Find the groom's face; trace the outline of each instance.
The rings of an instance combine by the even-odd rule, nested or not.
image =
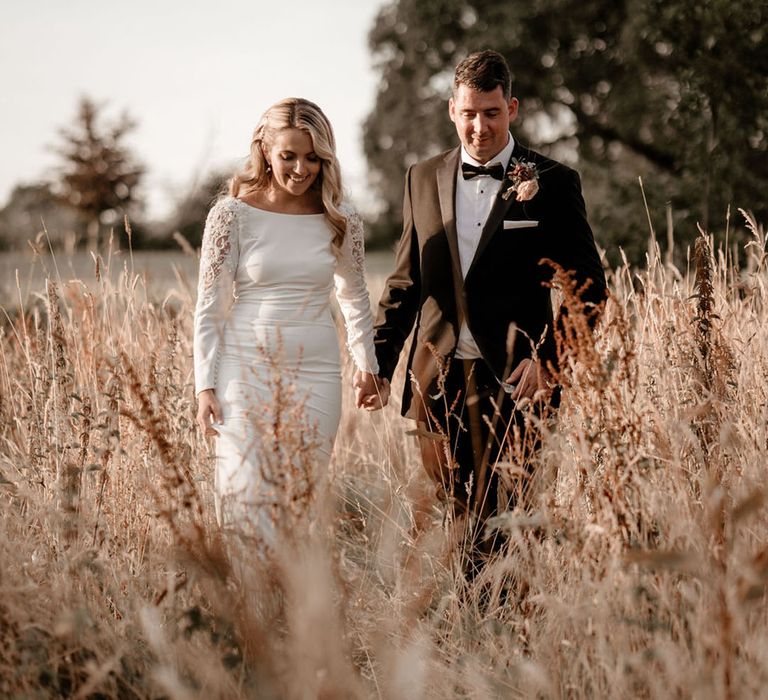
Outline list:
[[[501,87],[497,86],[494,90],[486,92],[477,91],[466,85],[460,84],[449,102],[449,114],[456,127],[460,141],[470,156],[481,163],[486,163],[503,150],[507,143],[510,123],[516,118],[518,109],[518,101],[515,97],[506,101]]]

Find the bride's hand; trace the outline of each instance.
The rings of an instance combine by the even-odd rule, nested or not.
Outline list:
[[[213,389],[207,389],[202,391],[198,395],[198,409],[196,419],[198,425],[204,436],[209,437],[219,435],[218,431],[214,429],[212,423],[223,423],[220,403],[216,397]]]
[[[355,371],[354,381],[356,404],[357,408],[364,408],[370,411],[378,410],[387,405],[390,392],[390,382],[386,379],[382,379],[372,373],[359,371]]]

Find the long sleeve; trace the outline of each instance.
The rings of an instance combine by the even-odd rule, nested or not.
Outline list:
[[[203,236],[198,283],[198,295],[194,318],[194,338],[193,343],[196,393],[215,387],[217,355],[227,314],[233,299],[233,285],[239,256],[236,203],[234,199],[228,198],[219,201],[213,206],[208,215]]]
[[[402,349],[413,328],[418,312],[419,300],[421,292],[421,277],[417,235],[414,225],[410,192],[413,166],[407,172],[405,179],[403,214],[403,231],[397,247],[395,269],[389,277],[379,303],[375,326],[374,337],[382,378],[391,379],[396,367]]]
[[[339,307],[344,318],[347,334],[348,346],[358,369],[375,374],[380,372],[373,344],[373,322],[369,297],[365,277],[364,252],[364,232],[361,217],[350,207],[344,206],[341,212],[346,216],[347,224],[346,233],[337,262],[334,276],[335,292]]]

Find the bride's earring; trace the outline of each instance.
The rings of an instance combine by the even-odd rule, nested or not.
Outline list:
[[[272,170],[271,166],[268,161],[266,167],[266,173],[269,175],[271,175]]]

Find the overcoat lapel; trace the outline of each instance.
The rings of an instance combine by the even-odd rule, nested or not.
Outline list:
[[[436,173],[439,200],[443,225],[446,235],[451,258],[455,294],[457,303],[458,320],[460,325],[465,316],[465,306],[463,288],[463,278],[459,252],[455,205],[457,172],[460,156],[460,149],[456,148],[447,155],[442,164],[438,166]]]

